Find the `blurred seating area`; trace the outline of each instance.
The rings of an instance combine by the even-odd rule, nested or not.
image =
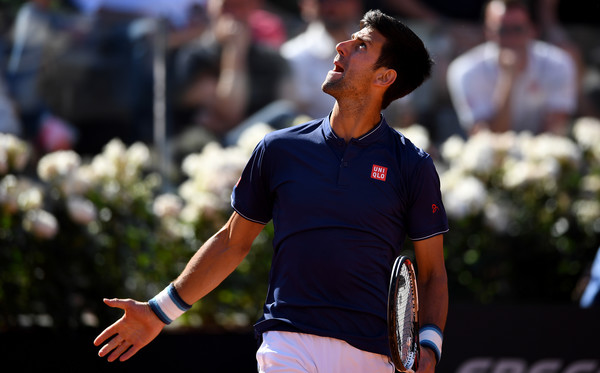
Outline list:
[[[150,144],[160,141],[169,143],[170,155],[182,157],[211,141],[231,144],[239,135],[240,130],[260,121],[279,128],[291,125],[298,116],[324,116],[334,101],[318,89],[335,54],[334,45],[355,30],[364,9],[379,8],[406,21],[424,40],[436,62],[433,76],[423,87],[385,110],[388,121],[399,128],[418,122],[427,129],[435,146],[453,135],[469,136],[461,124],[447,86],[447,67],[457,57],[486,40],[482,15],[484,1],[464,0],[451,6],[447,2],[427,0],[370,0],[347,3],[337,0],[186,0],[146,2],[142,1],[80,0],[8,1],[0,16],[1,48],[0,105],[1,131],[16,134],[31,142],[41,154],[58,149],[73,149],[84,154],[95,154],[111,139],[117,137],[128,143],[140,141]],[[573,57],[577,70],[577,108],[570,113],[570,120],[583,116],[598,116],[600,112],[600,28],[596,22],[600,11],[594,3],[538,0],[529,2],[537,37],[567,51]]]

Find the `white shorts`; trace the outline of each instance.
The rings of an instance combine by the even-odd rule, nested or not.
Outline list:
[[[262,334],[263,341],[256,354],[260,373],[298,373],[302,372],[321,373],[352,372],[391,373],[395,372],[393,365],[387,356],[360,350],[341,340],[308,334],[289,332],[269,331]]]

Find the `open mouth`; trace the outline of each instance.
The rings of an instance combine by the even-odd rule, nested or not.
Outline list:
[[[336,72],[340,73],[344,72],[344,68],[336,62],[334,62],[334,66],[333,71]]]

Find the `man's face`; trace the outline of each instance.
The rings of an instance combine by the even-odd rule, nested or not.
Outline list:
[[[374,80],[375,71],[374,66],[380,55],[382,47],[385,42],[385,38],[377,31],[371,28],[364,28],[352,35],[351,39],[340,43],[336,47],[337,55],[334,60],[334,68],[329,71],[322,86],[322,90],[337,99],[350,95],[359,96],[369,91]]]
[[[525,9],[518,7],[506,8],[501,2],[491,2],[486,10],[485,32],[488,39],[497,43],[502,48],[506,48],[516,50],[524,50],[534,36],[534,31],[528,14]]]

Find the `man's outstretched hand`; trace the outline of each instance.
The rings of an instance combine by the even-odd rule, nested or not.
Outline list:
[[[102,357],[108,356],[107,360],[110,362],[117,360],[124,361],[131,357],[155,338],[162,330],[165,325],[154,313],[149,306],[148,303],[135,301],[130,299],[104,299],[104,303],[111,307],[123,309],[125,313],[121,318],[102,332],[94,341],[94,346],[99,346],[106,342],[106,343],[99,351],[99,356]]]

